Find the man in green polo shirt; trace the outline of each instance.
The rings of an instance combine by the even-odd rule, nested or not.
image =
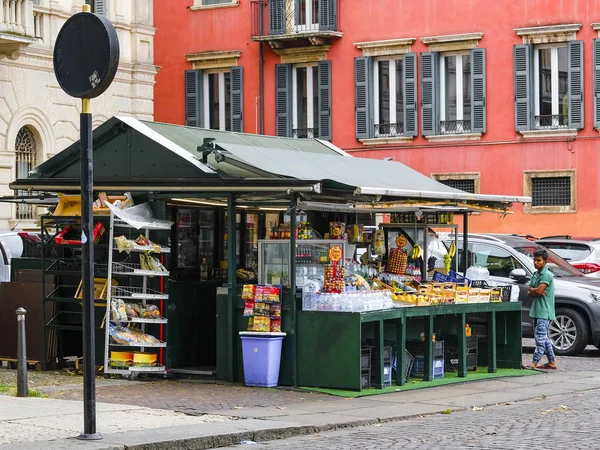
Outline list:
[[[553,275],[547,268],[548,253],[545,249],[541,249],[534,252],[534,265],[537,270],[532,276],[527,294],[534,298],[530,312],[530,317],[533,318],[535,333],[536,349],[533,355],[533,362],[526,368],[557,369],[554,353],[551,342],[548,336],[548,328],[551,320],[555,319],[554,281]],[[548,364],[540,366],[539,364],[545,353],[548,359]]]

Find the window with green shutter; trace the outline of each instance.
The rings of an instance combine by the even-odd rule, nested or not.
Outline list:
[[[362,139],[403,136],[412,137],[416,135],[417,126],[416,121],[416,53],[407,53],[403,55],[376,57],[366,56],[355,58],[355,106],[356,136],[358,140]]]
[[[185,75],[185,108],[186,126],[192,126],[227,131],[243,132],[243,67],[233,67],[229,69],[195,70],[186,70]]]
[[[484,48],[476,48],[471,50],[444,52],[429,52],[421,54],[421,131],[423,136],[432,136],[452,134],[481,133],[486,133],[486,52]]]
[[[543,44],[535,45],[527,44],[514,46],[515,105],[515,131],[551,130],[562,129],[582,129],[584,125],[583,68],[583,41],[571,41],[563,43]]]

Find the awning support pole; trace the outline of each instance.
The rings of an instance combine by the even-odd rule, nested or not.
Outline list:
[[[463,276],[466,277],[466,273],[469,266],[468,238],[468,232],[469,234],[468,225],[468,221],[469,215],[466,211],[463,215],[463,250],[462,254],[463,260],[462,268]]]
[[[236,250],[237,246],[236,239],[236,201],[234,193],[229,193],[227,203],[227,233],[228,237],[227,242],[227,276],[229,286],[228,311],[228,328],[229,332],[228,347],[228,351],[230,360],[228,381],[233,382],[234,378],[237,352],[235,350],[236,329],[234,327],[235,323],[237,287],[236,262]]]
[[[296,332],[297,328],[296,311],[296,228],[297,198],[295,194],[292,194],[290,204],[290,267],[289,282],[291,294],[291,310],[290,317],[292,322],[289,327],[290,332],[288,335],[291,340],[291,348],[292,356],[291,360],[292,364],[292,387],[297,387],[297,345]]]

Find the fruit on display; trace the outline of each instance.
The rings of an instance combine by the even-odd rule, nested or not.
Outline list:
[[[456,246],[455,241],[452,241],[449,248],[448,254],[449,254],[451,258],[455,256],[456,252]]]
[[[451,257],[447,252],[444,256],[444,262],[445,274],[449,274],[450,269],[451,265],[451,262],[452,258]]]
[[[406,272],[408,257],[407,252],[396,248],[392,248],[389,255],[386,269],[389,273],[401,275],[405,274]]]
[[[427,261],[427,269],[428,271],[432,271],[435,270],[435,266],[437,259],[435,256],[430,256]]]
[[[420,258],[422,254],[422,249],[419,245],[415,243],[413,246],[413,247],[411,255],[411,259],[415,260]]]

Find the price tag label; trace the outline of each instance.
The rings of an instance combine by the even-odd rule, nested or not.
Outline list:
[[[338,245],[333,245],[329,250],[329,259],[333,262],[338,262],[342,259],[343,253],[342,248]]]

